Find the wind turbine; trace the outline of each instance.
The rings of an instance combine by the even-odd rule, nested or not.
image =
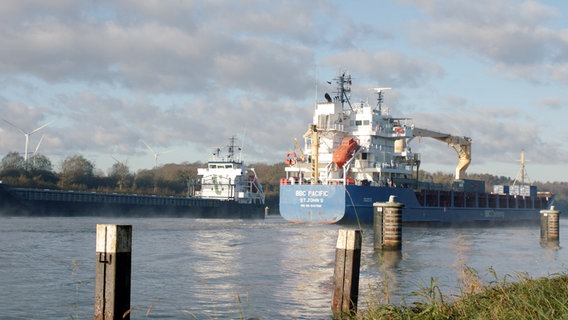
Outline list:
[[[32,155],[32,163],[35,169],[36,158],[36,155],[43,140],[45,136],[46,135],[42,135],[42,136],[39,141]]]
[[[2,120],[4,121],[15,128],[23,134],[24,134],[25,138],[25,148],[24,157],[25,167],[27,170],[28,164],[28,154],[29,136],[38,131],[42,129],[52,123],[53,121],[47,123],[42,126],[35,129],[30,132],[25,132],[25,131],[14,124],[5,119]],[[38,147],[39,149],[39,144]]]
[[[46,135],[42,135],[42,136],[39,141],[33,153],[32,157],[36,155],[43,140],[45,136]]]
[[[158,155],[164,154],[173,151],[171,150],[159,153],[155,152],[145,141],[141,140],[141,141],[149,150],[153,155],[154,157],[154,168],[157,168],[158,160]]]

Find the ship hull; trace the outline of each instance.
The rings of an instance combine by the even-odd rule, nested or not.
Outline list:
[[[265,206],[261,204],[243,204],[232,201],[192,198],[168,197],[85,192],[16,188],[0,184],[0,215],[7,216],[90,216],[113,217],[178,217],[216,219],[265,219]]]
[[[391,195],[395,196],[395,201],[403,204],[402,215],[403,223],[429,223],[452,224],[483,223],[525,222],[538,222],[540,218],[540,210],[545,209],[547,204],[543,199],[534,199],[537,197],[506,197],[502,201],[503,196],[484,193],[475,194],[460,192],[451,192],[452,201],[447,205],[424,205],[425,198],[420,200],[412,189],[367,186],[343,185],[318,185],[282,184],[280,188],[280,213],[284,219],[293,222],[300,222],[330,224],[334,223],[347,224],[357,223],[366,224],[373,223],[374,211],[373,204],[377,202],[387,202]],[[471,197],[476,197],[472,202]]]

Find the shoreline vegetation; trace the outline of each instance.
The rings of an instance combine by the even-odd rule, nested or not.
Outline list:
[[[12,150],[0,160],[0,180],[10,186],[83,191],[146,194],[151,194],[171,196],[185,196],[198,181],[197,168],[203,167],[205,163],[199,161],[195,162],[169,163],[146,169],[141,169],[133,172],[126,161],[122,162],[117,161],[108,169],[97,168],[93,162],[81,155],[70,156],[65,159],[57,166],[59,170],[55,170],[50,158],[40,154],[33,155],[27,163],[22,155]],[[278,208],[280,180],[284,172],[286,165],[284,161],[277,163],[248,163],[247,168],[254,168],[260,178],[266,197],[266,204],[272,208]],[[556,209],[562,211],[568,211],[568,182],[543,182],[533,181],[532,185],[537,186],[538,190],[550,192],[555,195]],[[478,173],[468,173],[464,178],[485,181],[485,190],[492,190],[494,185],[511,185],[515,180],[509,177]],[[417,177],[421,181],[426,181],[439,185],[451,186],[454,179],[454,173],[432,172],[420,170]]]
[[[459,294],[446,294],[436,280],[432,278],[429,285],[408,295],[415,302],[395,305],[389,303],[388,285],[382,289],[382,293],[367,299],[360,307],[357,315],[344,315],[341,319],[360,319],[364,320],[379,319],[508,319],[568,319],[568,275],[564,273],[553,274],[547,277],[532,278],[525,274],[518,274],[514,277],[507,275],[499,280],[493,268],[488,269],[494,279],[487,284],[482,282],[477,272],[471,268],[465,267],[462,271],[461,282],[459,286]]]

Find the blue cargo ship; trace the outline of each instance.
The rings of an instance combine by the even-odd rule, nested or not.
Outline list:
[[[285,177],[280,180],[280,213],[284,219],[293,222],[324,223],[373,223],[373,202],[387,202],[391,195],[396,196],[395,201],[404,204],[402,218],[404,223],[439,223],[454,224],[486,222],[539,222],[541,210],[549,208],[553,200],[553,195],[546,192],[538,192],[535,186],[525,184],[524,178],[518,185],[517,180],[510,186],[494,186],[491,192],[485,190],[485,182],[467,179],[465,173],[471,161],[471,138],[416,127],[409,118],[394,118],[383,105],[383,94],[391,88],[375,88],[378,97],[376,107],[364,102],[352,103],[350,99],[352,80],[350,75],[343,73],[336,78],[337,91],[332,95],[325,93],[325,101],[316,104],[312,121],[304,135],[304,147],[295,139],[296,150],[286,153]],[[458,163],[453,184],[445,187],[418,181],[420,155],[411,151],[410,144],[413,139],[427,137],[446,143],[454,149],[458,157]]]

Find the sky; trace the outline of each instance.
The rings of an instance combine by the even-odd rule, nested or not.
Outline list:
[[[301,138],[311,120],[314,105],[330,88],[325,84],[343,71],[353,76],[352,101],[374,101],[373,87],[390,87],[385,96],[385,105],[395,117],[411,117],[416,127],[472,138],[472,160],[467,173],[485,173],[514,178],[519,176],[521,152],[525,152],[527,179],[541,182],[568,181],[568,150],[565,144],[568,137],[568,1],[465,0],[283,1],[231,0],[190,1],[182,0],[68,0],[34,1],[1,1],[0,7],[0,119],[0,158],[11,152],[24,153],[25,136],[6,120],[27,133],[49,124],[30,135],[29,152],[36,151],[48,157],[58,172],[64,159],[79,154],[91,161],[99,172],[107,173],[116,160],[127,164],[133,172],[154,167],[154,156],[144,142],[158,154],[158,164],[207,161],[216,147],[225,147],[232,136],[236,136],[246,162],[271,164],[284,161],[286,152],[294,149],[294,138]],[[423,171],[454,173],[458,158],[453,149],[434,139],[413,140],[412,150],[421,154]]]

